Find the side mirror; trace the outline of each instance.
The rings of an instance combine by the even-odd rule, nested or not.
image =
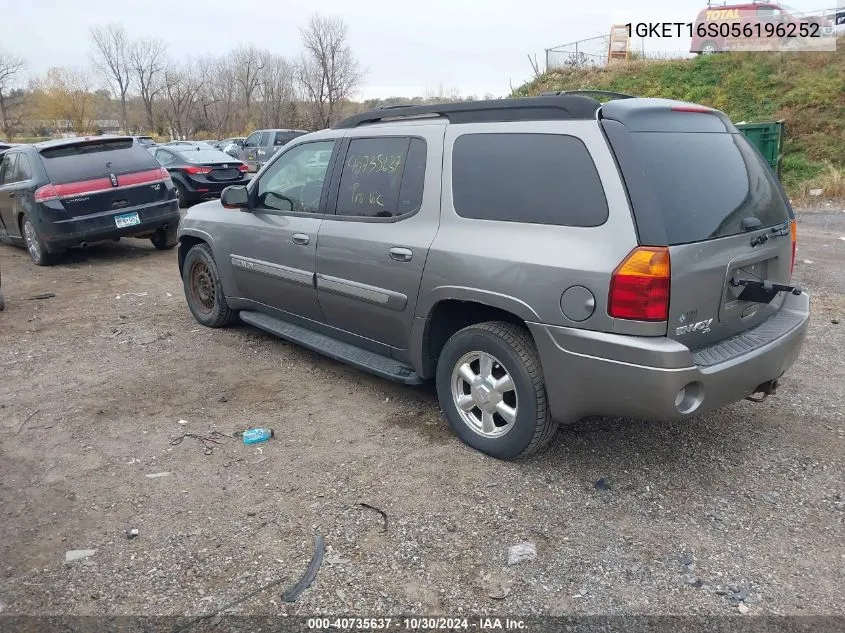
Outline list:
[[[245,186],[229,186],[222,191],[221,196],[221,202],[225,208],[231,209],[244,208],[248,206],[249,197],[247,189]]]

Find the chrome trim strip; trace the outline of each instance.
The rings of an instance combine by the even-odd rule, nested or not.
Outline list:
[[[314,287],[314,274],[307,271],[278,264],[268,262],[233,254],[230,256],[232,265],[240,269],[261,274],[301,285]]]
[[[407,296],[401,293],[340,278],[317,274],[317,289],[326,291],[375,304],[381,305],[393,310],[400,312],[404,310],[407,304]]]

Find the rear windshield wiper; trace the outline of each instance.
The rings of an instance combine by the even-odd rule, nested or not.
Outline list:
[[[778,227],[773,227],[769,233],[765,233],[754,237],[751,239],[750,244],[753,247],[763,244],[772,238],[790,235],[789,225],[788,224]],[[748,231],[753,229],[746,228],[746,220],[757,220],[757,226],[759,229],[760,222],[755,218],[745,218],[742,222],[744,228]]]

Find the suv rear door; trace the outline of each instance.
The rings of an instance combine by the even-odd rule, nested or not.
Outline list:
[[[439,227],[441,168],[445,125],[435,124],[371,129],[344,142],[334,170],[329,208],[320,228],[317,250],[317,295],[327,324],[364,338],[355,342],[376,352],[390,353],[373,342],[396,349],[406,349],[415,311],[422,275],[429,249]],[[310,168],[319,169],[324,163],[321,155]]]
[[[603,122],[629,191],[641,246],[669,246],[671,281],[667,335],[694,350],[728,338],[761,324],[780,309],[785,295],[781,291],[768,304],[748,300],[741,285],[732,285],[731,280],[766,281],[788,285],[794,264],[793,213],[774,173],[759,153],[722,113],[701,107],[654,99],[642,107],[631,101],[607,104],[602,108]]]

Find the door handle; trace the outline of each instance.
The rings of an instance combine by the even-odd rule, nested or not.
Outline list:
[[[412,250],[407,248],[399,247],[394,247],[389,249],[389,255],[393,260],[401,262],[408,262],[412,260],[413,254]]]
[[[295,233],[291,235],[291,240],[294,244],[301,245],[306,245],[310,243],[310,238],[307,234],[299,233]]]
[[[8,196],[10,197],[8,198],[15,198],[16,196],[16,192],[12,191],[13,192],[9,192]]]

